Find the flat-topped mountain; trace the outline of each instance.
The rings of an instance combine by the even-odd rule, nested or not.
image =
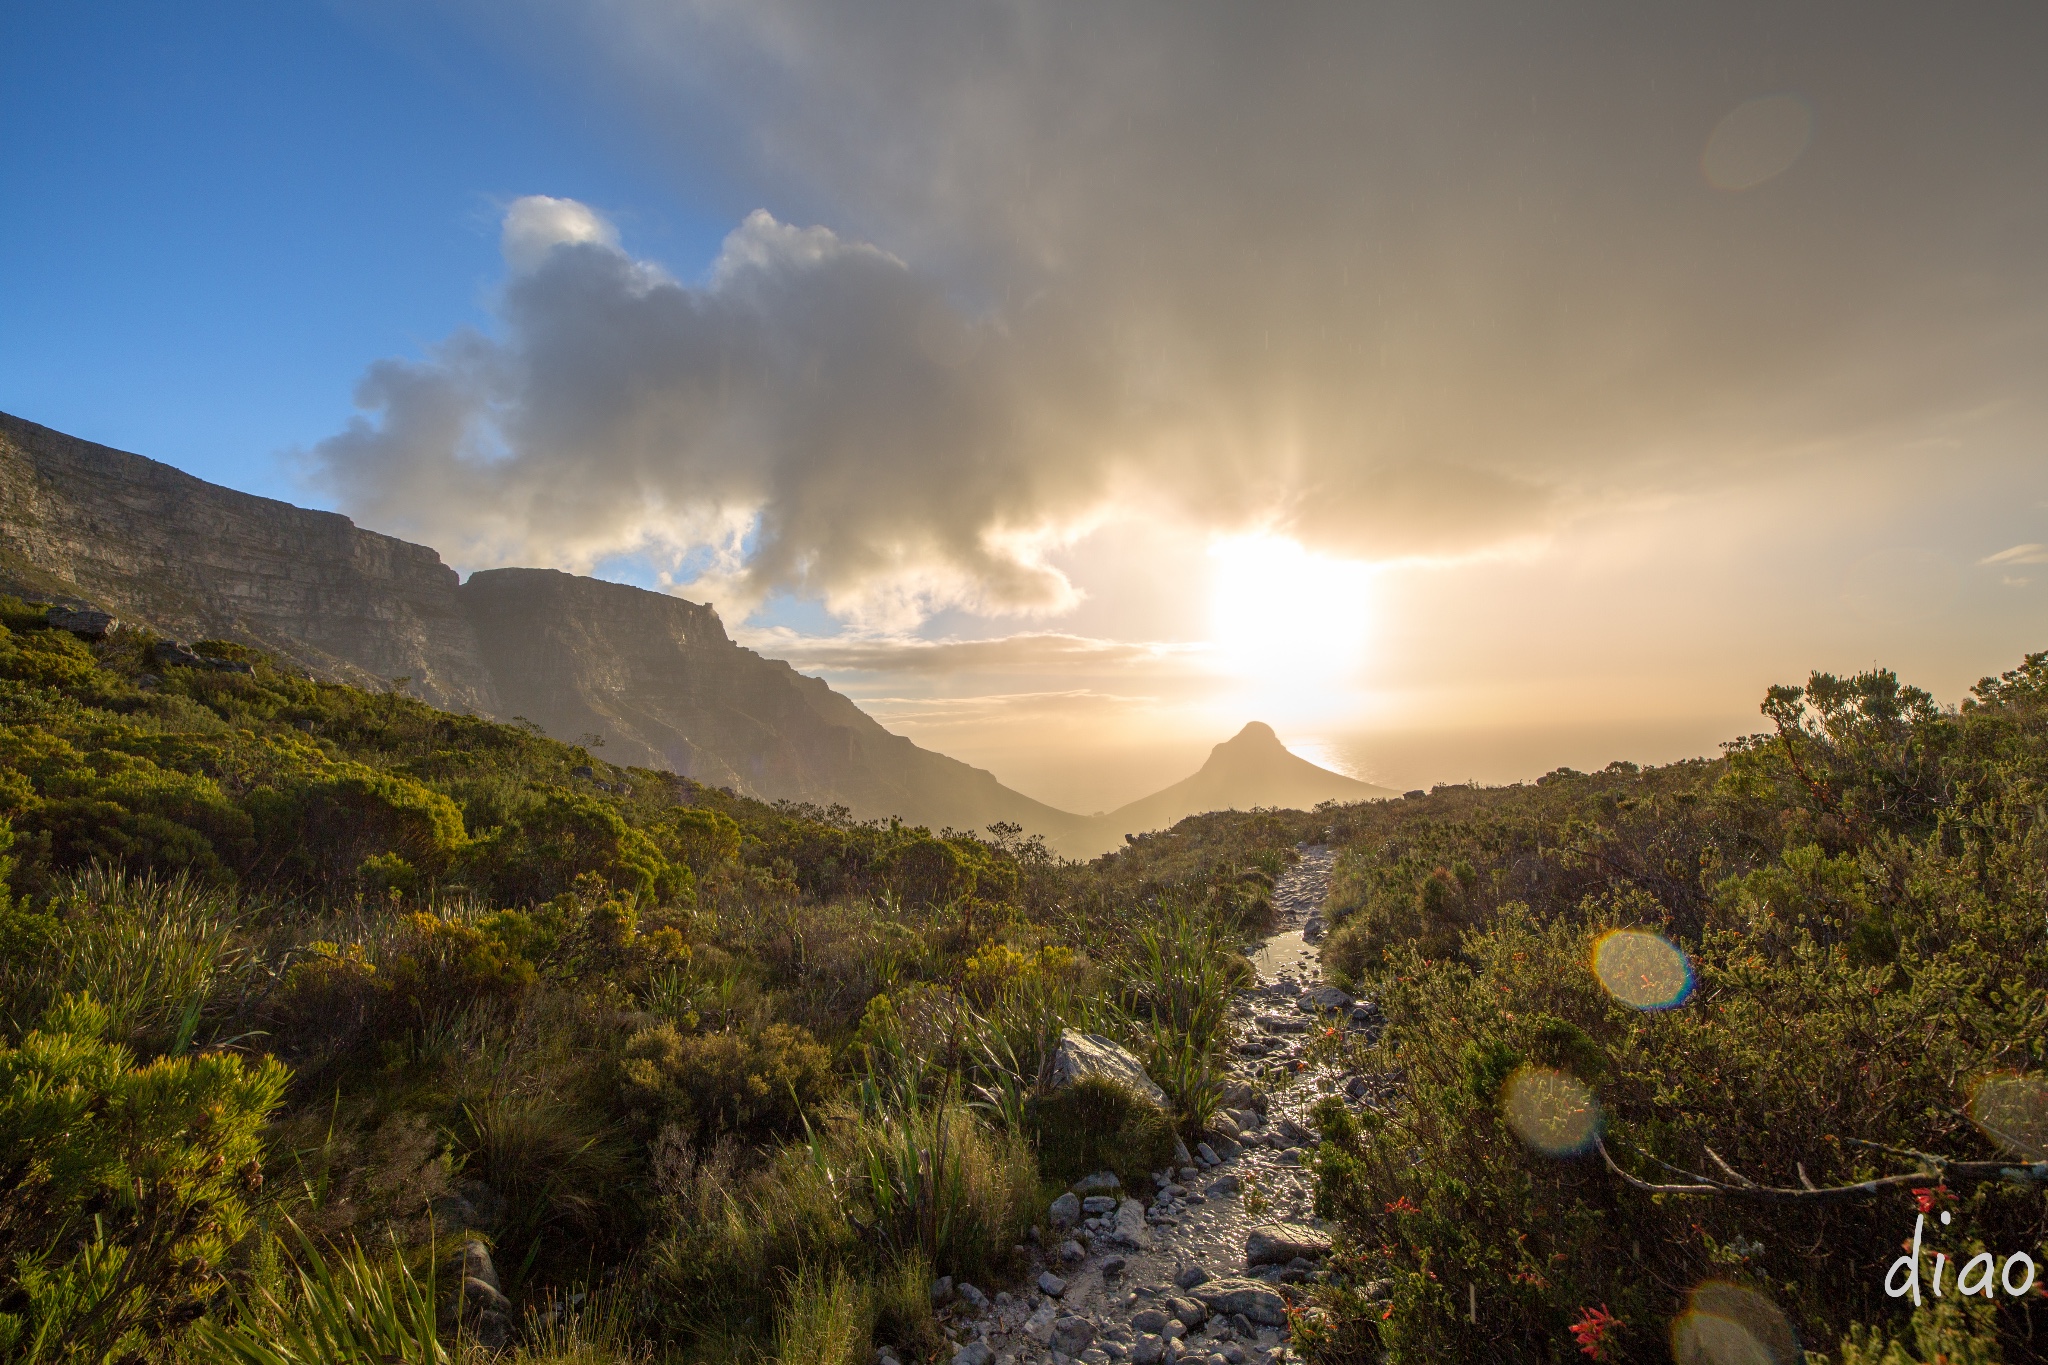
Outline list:
[[[348,518],[225,489],[163,464],[0,414],[0,591],[101,608],[176,639],[216,638],[246,642],[323,678],[385,689],[395,683],[437,706],[505,719],[526,717],[557,738],[575,742],[599,734],[608,761],[665,769],[751,795],[849,806],[857,815],[971,829],[1004,819],[1061,839],[1084,822],[1004,787],[992,775],[893,735],[827,684],[733,644],[712,608],[631,587],[540,569],[486,570],[464,582],[432,549],[357,528]]]
[[[160,463],[0,414],[0,591],[104,610],[178,640],[225,639],[251,644],[318,677],[381,689],[396,686],[444,709],[533,722],[558,740],[600,743],[606,761],[667,770],[751,796],[844,805],[863,818],[898,816],[913,823],[973,830],[1012,820],[1068,856],[1089,856],[1202,810],[1302,806],[1392,794],[1317,767],[1288,752],[1268,725],[1251,723],[1187,780],[1101,817],[1079,817],[1005,788],[993,775],[894,735],[822,681],[733,643],[714,609],[668,595],[546,569],[506,568],[460,577],[430,548],[358,528],[346,517],[225,489]]]

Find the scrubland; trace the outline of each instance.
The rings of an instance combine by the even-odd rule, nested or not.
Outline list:
[[[1711,759],[1340,808],[1200,815],[1089,864],[1063,863],[1015,828],[938,832],[739,796],[390,694],[310,682],[232,644],[194,647],[216,666],[167,665],[138,631],[91,644],[46,627],[36,606],[0,601],[0,807],[7,844],[0,936],[0,1357],[33,1361],[869,1361],[880,1343],[907,1359],[949,1358],[928,1285],[941,1274],[997,1285],[1020,1269],[1048,1200],[1091,1168],[1145,1172],[1207,1124],[1220,1094],[1230,998],[1297,842],[1340,847],[1324,968],[1381,1005],[1388,1029],[1348,1061],[1396,1083],[1318,1112],[1317,1209],[1338,1231],[1329,1270],[1299,1289],[1294,1350],[1316,1361],[1663,1360],[1718,1312],[1842,1362],[2037,1360],[2048,1347],[2048,1310],[2031,1296],[1888,1298],[1883,1277],[1920,1208],[1954,1266],[1981,1250],[2043,1255],[2048,1040],[2048,660],[2036,655],[1952,710],[1880,673],[1772,692],[1764,732]],[[1097,1090],[1052,1092],[1045,1066],[1063,1027],[1113,1036],[1144,1061],[1172,1112]],[[1619,929],[1670,949],[1602,971],[1602,937]],[[468,1243],[488,1247],[497,1287],[456,1293]]]

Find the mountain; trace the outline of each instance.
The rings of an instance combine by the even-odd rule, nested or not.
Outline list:
[[[432,549],[357,528],[348,518],[221,488],[157,462],[0,414],[0,591],[104,610],[178,640],[217,638],[249,643],[318,677],[382,689],[396,684],[436,706],[503,719],[525,717],[559,740],[602,736],[601,756],[614,762],[663,768],[749,795],[846,805],[857,815],[976,830],[1003,819],[1063,841],[1086,822],[1000,785],[993,775],[895,736],[824,683],[734,644],[713,609],[662,594],[547,570],[502,568],[461,579]]]
[[[1111,847],[1125,834],[1167,828],[1186,816],[1212,810],[1264,808],[1310,809],[1324,801],[1352,802],[1392,797],[1399,794],[1322,768],[1288,751],[1269,724],[1249,722],[1235,737],[1215,746],[1203,767],[1190,777],[1093,820],[1088,831],[1094,841]]]
[[[738,791],[847,806],[860,816],[899,816],[914,823],[975,830],[1005,819],[1052,837],[1066,838],[1082,820],[1004,787],[991,774],[894,735],[822,681],[731,642],[715,610],[668,595],[546,569],[510,568],[473,573],[457,592],[494,685],[500,714],[528,718],[552,736],[576,741],[591,733],[602,736],[602,756],[613,762],[668,770]]]
[[[1261,806],[1309,808],[1326,799],[1357,800],[1393,794],[1318,767],[1288,752],[1268,725],[1251,723],[1188,779],[1101,817],[1080,817],[1005,788],[993,775],[891,733],[824,682],[733,643],[713,608],[658,593],[546,569],[510,568],[476,572],[465,582],[429,548],[358,528],[346,517],[221,488],[160,463],[0,414],[0,592],[102,609],[177,640],[226,639],[251,644],[318,677],[381,689],[396,686],[444,709],[533,722],[554,738],[588,744],[613,763],[663,769],[752,796],[846,806],[857,816],[971,830],[1012,820],[1068,856],[1090,856],[1204,810]]]
[[[496,692],[456,593],[459,578],[431,549],[356,528],[347,518],[221,488],[167,466],[0,414],[0,591],[75,604],[93,604],[180,640],[219,638],[243,641],[327,679],[380,688],[403,675],[413,693],[445,709],[496,715]]]

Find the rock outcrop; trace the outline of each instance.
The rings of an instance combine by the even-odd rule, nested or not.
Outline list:
[[[155,461],[80,440],[0,413],[0,590],[102,611],[181,640],[216,638],[245,642],[324,677],[382,689],[404,676],[411,692],[443,708],[497,715],[495,692],[456,594],[458,577],[431,549],[357,528],[348,518],[224,489]]]

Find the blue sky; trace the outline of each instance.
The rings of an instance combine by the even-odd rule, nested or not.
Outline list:
[[[843,687],[895,728],[1071,809],[1105,809],[1173,779],[1252,718],[1396,788],[1691,755],[1751,725],[1764,686],[1882,662],[1947,699],[2037,647],[2048,593],[2048,255],[2047,11],[1725,3],[1688,9],[1403,0],[1332,7],[1016,0],[309,0],[305,3],[0,3],[0,410],[435,547],[454,565],[541,564],[659,587],[657,568],[719,608],[742,635]],[[509,271],[499,237],[519,200],[572,231]]]
[[[498,225],[505,202],[543,191],[600,205],[623,223],[637,252],[686,277],[703,268],[734,221],[727,205],[708,212],[666,166],[652,175],[628,135],[594,117],[576,96],[421,7],[399,23],[375,12],[300,3],[8,3],[0,8],[0,380],[0,410],[170,463],[213,481],[306,504],[322,503],[286,457],[339,429],[364,366],[383,355],[416,355],[459,325],[488,326],[488,300],[499,279]]]

